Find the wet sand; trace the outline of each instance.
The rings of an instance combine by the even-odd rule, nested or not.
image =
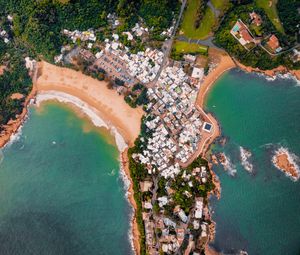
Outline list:
[[[134,109],[125,103],[124,98],[115,91],[107,88],[107,82],[96,80],[79,72],[70,69],[58,67],[42,61],[42,71],[40,76],[37,81],[37,92],[47,92],[56,91],[65,93],[78,98],[92,107],[98,110],[101,119],[103,119],[108,126],[114,126],[129,146],[133,145],[140,132],[141,120],[144,113],[141,108]],[[127,177],[130,181],[130,185],[127,192],[129,201],[134,209],[136,211],[136,203],[133,196],[134,195],[132,182],[128,166],[127,149],[125,149],[121,154],[121,162],[124,171]],[[136,217],[133,217],[132,222],[132,239],[136,255],[140,251],[138,226],[136,221]]]
[[[197,99],[197,103],[199,107],[203,108],[205,100],[205,98],[207,94],[213,85],[222,74],[231,69],[236,67],[236,65],[229,55],[223,51],[217,50],[212,50],[208,53],[212,56],[212,60],[211,60],[216,67],[212,70],[209,73],[205,78],[203,82],[200,87]]]
[[[77,98],[86,103],[90,106],[98,110],[101,118],[110,126],[115,127],[129,146],[133,145],[140,132],[141,119],[144,113],[142,109],[140,108],[133,109],[124,101],[123,96],[118,95],[116,91],[107,88],[107,82],[103,81],[99,81],[83,74],[80,72],[65,68],[58,67],[42,61],[41,66],[41,74],[36,81],[37,92],[54,91],[66,93]]]

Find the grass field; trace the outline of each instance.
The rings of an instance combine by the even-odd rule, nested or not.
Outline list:
[[[208,51],[208,47],[203,45],[197,45],[199,44],[185,42],[179,41],[175,41],[173,47],[174,48],[176,53],[178,54],[182,53],[183,54],[189,54],[187,53],[196,54],[206,54]]]
[[[213,12],[209,7],[207,8],[203,18],[200,25],[198,29],[195,29],[194,24],[197,11],[199,3],[199,0],[188,0],[188,5],[186,10],[185,10],[183,22],[182,22],[180,31],[181,30],[183,32],[186,37],[193,39],[203,39],[209,36],[213,27],[215,23],[215,17]]]
[[[284,33],[284,30],[282,25],[279,19],[276,8],[277,0],[256,0],[256,5],[264,10],[271,21],[279,32]],[[270,2],[272,2],[271,8],[270,6]]]
[[[228,4],[229,0],[211,0],[211,1],[213,5],[216,9],[223,10],[226,5]]]

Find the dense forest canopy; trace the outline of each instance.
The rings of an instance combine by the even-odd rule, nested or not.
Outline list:
[[[286,33],[292,36],[296,36],[294,35],[299,32],[300,26],[300,15],[299,11],[300,7],[300,1],[298,0],[279,0],[277,4],[278,15]]]
[[[16,55],[11,55],[8,53],[10,59],[3,74],[0,77],[0,127],[0,131],[2,131],[2,125],[7,123],[11,119],[15,119],[17,114],[21,113],[23,109],[26,96],[30,93],[32,85],[31,79],[28,74],[28,71],[25,67],[24,60],[20,56]],[[12,99],[11,97],[13,93],[19,93],[25,96],[21,99]]]

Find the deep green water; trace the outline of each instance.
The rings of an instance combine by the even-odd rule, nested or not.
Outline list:
[[[211,246],[227,254],[234,254],[241,249],[245,249],[249,254],[278,255],[295,255],[300,254],[300,181],[296,182],[292,181],[272,165],[271,160],[274,150],[282,146],[300,157],[300,87],[292,80],[277,79],[271,82],[255,74],[247,74],[241,71],[233,70],[224,75],[213,88],[207,99],[207,110],[213,113],[221,124],[223,135],[229,139],[224,148],[219,145],[214,146],[214,151],[224,151],[236,167],[237,173],[233,178],[219,166],[214,168],[221,181],[222,192],[220,201],[212,200],[212,205],[214,212],[213,218],[217,224],[215,241]],[[239,145],[251,150],[254,167],[254,174],[250,174],[244,170],[240,163],[239,152]]]
[[[61,105],[48,103],[42,107],[42,111],[32,108],[30,112],[30,117],[23,127],[20,139],[3,150],[1,155],[5,157],[0,166],[0,255],[58,255],[131,254],[131,249],[128,237],[130,209],[124,196],[124,186],[119,176],[118,152],[115,146],[107,142],[106,135],[100,134],[95,128],[86,133],[87,120],[79,118],[69,109]]]

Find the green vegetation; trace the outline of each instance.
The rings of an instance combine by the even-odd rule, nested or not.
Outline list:
[[[167,28],[170,24],[173,18],[173,11],[178,11],[179,7],[179,1],[169,0],[142,0],[140,5],[139,12],[140,16],[144,19],[146,23],[149,27],[153,27],[156,32],[157,29],[160,34],[162,28]],[[133,0],[133,2],[139,2],[134,0]]]
[[[207,7],[207,0],[201,0],[203,1],[199,1],[199,4],[197,8],[196,15],[195,19],[194,24],[195,29],[198,29],[202,20],[204,17],[205,12]]]
[[[276,3],[277,5],[277,0],[256,0],[256,4],[258,7],[263,9],[273,24],[279,32],[284,33],[284,30],[282,25],[279,19],[277,12]]]
[[[220,10],[224,10],[227,5],[229,4],[229,0],[211,0],[211,1],[215,8]]]
[[[183,55],[186,54],[190,54],[194,55],[199,54],[207,55],[208,51],[208,47],[203,45],[200,45],[195,43],[191,43],[180,41],[175,41],[173,45],[172,51],[171,55],[173,59],[178,60],[182,59]]]
[[[299,30],[300,18],[299,11],[300,5],[300,1],[294,0],[278,0],[277,6],[278,12],[278,14],[283,26],[286,33],[287,34],[292,37],[296,37],[295,36]],[[299,40],[299,32],[298,34],[298,42]]]
[[[265,37],[271,34],[275,35],[279,38],[280,44],[283,48],[288,48],[292,46],[294,41],[289,37],[278,32],[263,10],[259,8],[254,4],[243,5],[235,6],[229,10],[218,30],[215,35],[215,43],[220,47],[224,48],[230,55],[234,57],[244,65],[262,69],[263,70],[272,69],[282,65],[286,66],[291,69],[296,68],[300,68],[292,62],[290,56],[289,58],[289,53],[283,54],[276,56],[271,56],[266,52],[258,46],[254,47],[251,51],[247,51],[230,33],[230,31],[233,26],[238,19],[243,20],[246,24],[250,25],[249,14],[250,12],[254,11],[261,15],[263,22],[259,32],[261,36]],[[252,31],[253,33],[257,33],[257,31]],[[250,30],[252,27],[250,26]]]
[[[136,202],[137,208],[135,212],[135,215],[137,222],[140,235],[140,254],[142,255],[146,254],[145,236],[145,232],[143,220],[142,215],[142,194],[140,191],[139,182],[143,180],[142,176],[141,176],[145,171],[144,167],[133,159],[132,155],[135,153],[138,153],[138,149],[136,146],[132,148],[131,147],[128,151],[129,165],[130,174],[133,184],[134,198]]]
[[[133,155],[137,153],[141,153],[143,149],[146,145],[149,138],[152,134],[151,132],[147,132],[147,129],[144,123],[146,119],[142,119],[141,132],[140,136],[135,140],[135,147],[129,148],[128,152],[129,166],[130,175],[133,183],[134,196],[137,206],[137,210],[135,211],[138,227],[140,234],[140,255],[146,255],[145,236],[145,232],[144,225],[142,217],[142,203],[143,195],[140,190],[139,183],[147,179],[151,178],[148,173],[144,166],[133,158]],[[146,117],[149,119],[151,117]]]
[[[208,193],[209,192],[214,189],[214,185],[212,181],[212,177],[208,169],[208,162],[204,159],[199,157],[193,161],[187,168],[182,169],[181,173],[171,182],[170,186],[175,192],[173,196],[174,206],[179,205],[187,213],[189,212],[193,204],[196,197],[201,197],[206,198]],[[190,180],[187,182],[183,176],[184,174],[188,175],[192,173],[193,169],[201,166],[205,166],[207,170],[207,182],[203,183],[199,182],[195,176],[191,175]],[[188,192],[193,196],[187,197],[186,193]],[[193,185],[191,188],[188,184],[191,181]]]
[[[171,24],[173,17],[173,12],[178,11],[179,2],[171,0],[152,1],[148,0],[104,0],[100,1],[94,0],[80,1],[82,0],[63,1],[44,0],[40,1],[24,0],[20,1],[6,0],[0,0],[0,13],[3,18],[10,14],[14,16],[13,30],[13,34],[16,40],[32,50],[35,55],[44,58],[49,61],[53,61],[53,57],[60,53],[60,47],[67,42],[67,38],[63,37],[61,33],[62,29],[76,30],[86,30],[90,28],[101,28],[102,32],[106,34],[109,29],[107,18],[108,13],[116,12],[121,21],[120,32],[128,29],[134,25],[138,20],[137,12],[149,27],[153,27],[153,33],[160,33]]]
[[[15,119],[17,115],[21,113],[24,107],[24,104],[26,97],[30,92],[32,87],[32,83],[31,79],[28,74],[28,70],[26,69],[24,61],[20,55],[14,54],[10,54],[1,59],[6,65],[6,69],[0,77],[0,131],[4,130],[3,129],[3,125],[7,124],[10,119]],[[19,93],[25,96],[21,99],[12,99],[11,97],[13,93]]]
[[[73,30],[77,29],[83,31],[91,28],[98,29],[96,32],[98,38],[105,39],[113,32],[108,22],[107,17],[108,13],[116,13],[121,23],[120,27],[116,28],[118,33],[129,29],[138,21],[140,16],[148,27],[152,28],[151,32],[154,36],[160,33],[171,25],[174,15],[177,12],[180,5],[179,1],[169,0],[88,0],[84,1],[80,0],[43,0],[39,1],[25,0],[16,1],[10,0],[0,0],[0,26],[8,32],[10,40],[9,46],[3,43],[3,38],[0,38],[0,64],[6,66],[6,72],[1,76],[0,87],[1,92],[0,113],[0,124],[6,124],[9,119],[14,118],[22,110],[25,98],[31,90],[31,82],[23,63],[24,57],[29,56],[38,59],[44,59],[50,62],[54,62],[54,56],[60,54],[61,46],[69,43],[69,39],[61,34],[63,29]],[[88,68],[88,63],[81,61],[75,68],[100,80],[105,79],[105,72],[94,70]],[[136,106],[145,104],[147,102],[146,89],[143,89],[139,95],[133,94],[135,98],[132,104]],[[15,92],[22,93],[25,97],[19,100],[14,100],[10,99],[10,95]],[[143,43],[138,41],[134,47],[136,51],[141,50]],[[7,19],[7,15],[13,16],[13,21],[11,24]],[[116,84],[123,85],[117,79]]]
[[[181,25],[181,29],[186,37],[193,39],[203,39],[209,36],[216,22],[215,17],[213,12],[210,8],[206,6],[203,18],[202,17],[199,27],[195,26],[195,23],[197,19],[197,11],[201,7],[203,3],[202,1],[194,0],[189,0],[188,3],[187,7],[185,11],[183,20]]]
[[[133,87],[132,91],[125,95],[124,99],[126,103],[130,105],[132,108],[136,108],[138,106],[143,106],[148,104],[149,102],[149,100],[147,94],[147,88],[140,84],[135,84]]]

